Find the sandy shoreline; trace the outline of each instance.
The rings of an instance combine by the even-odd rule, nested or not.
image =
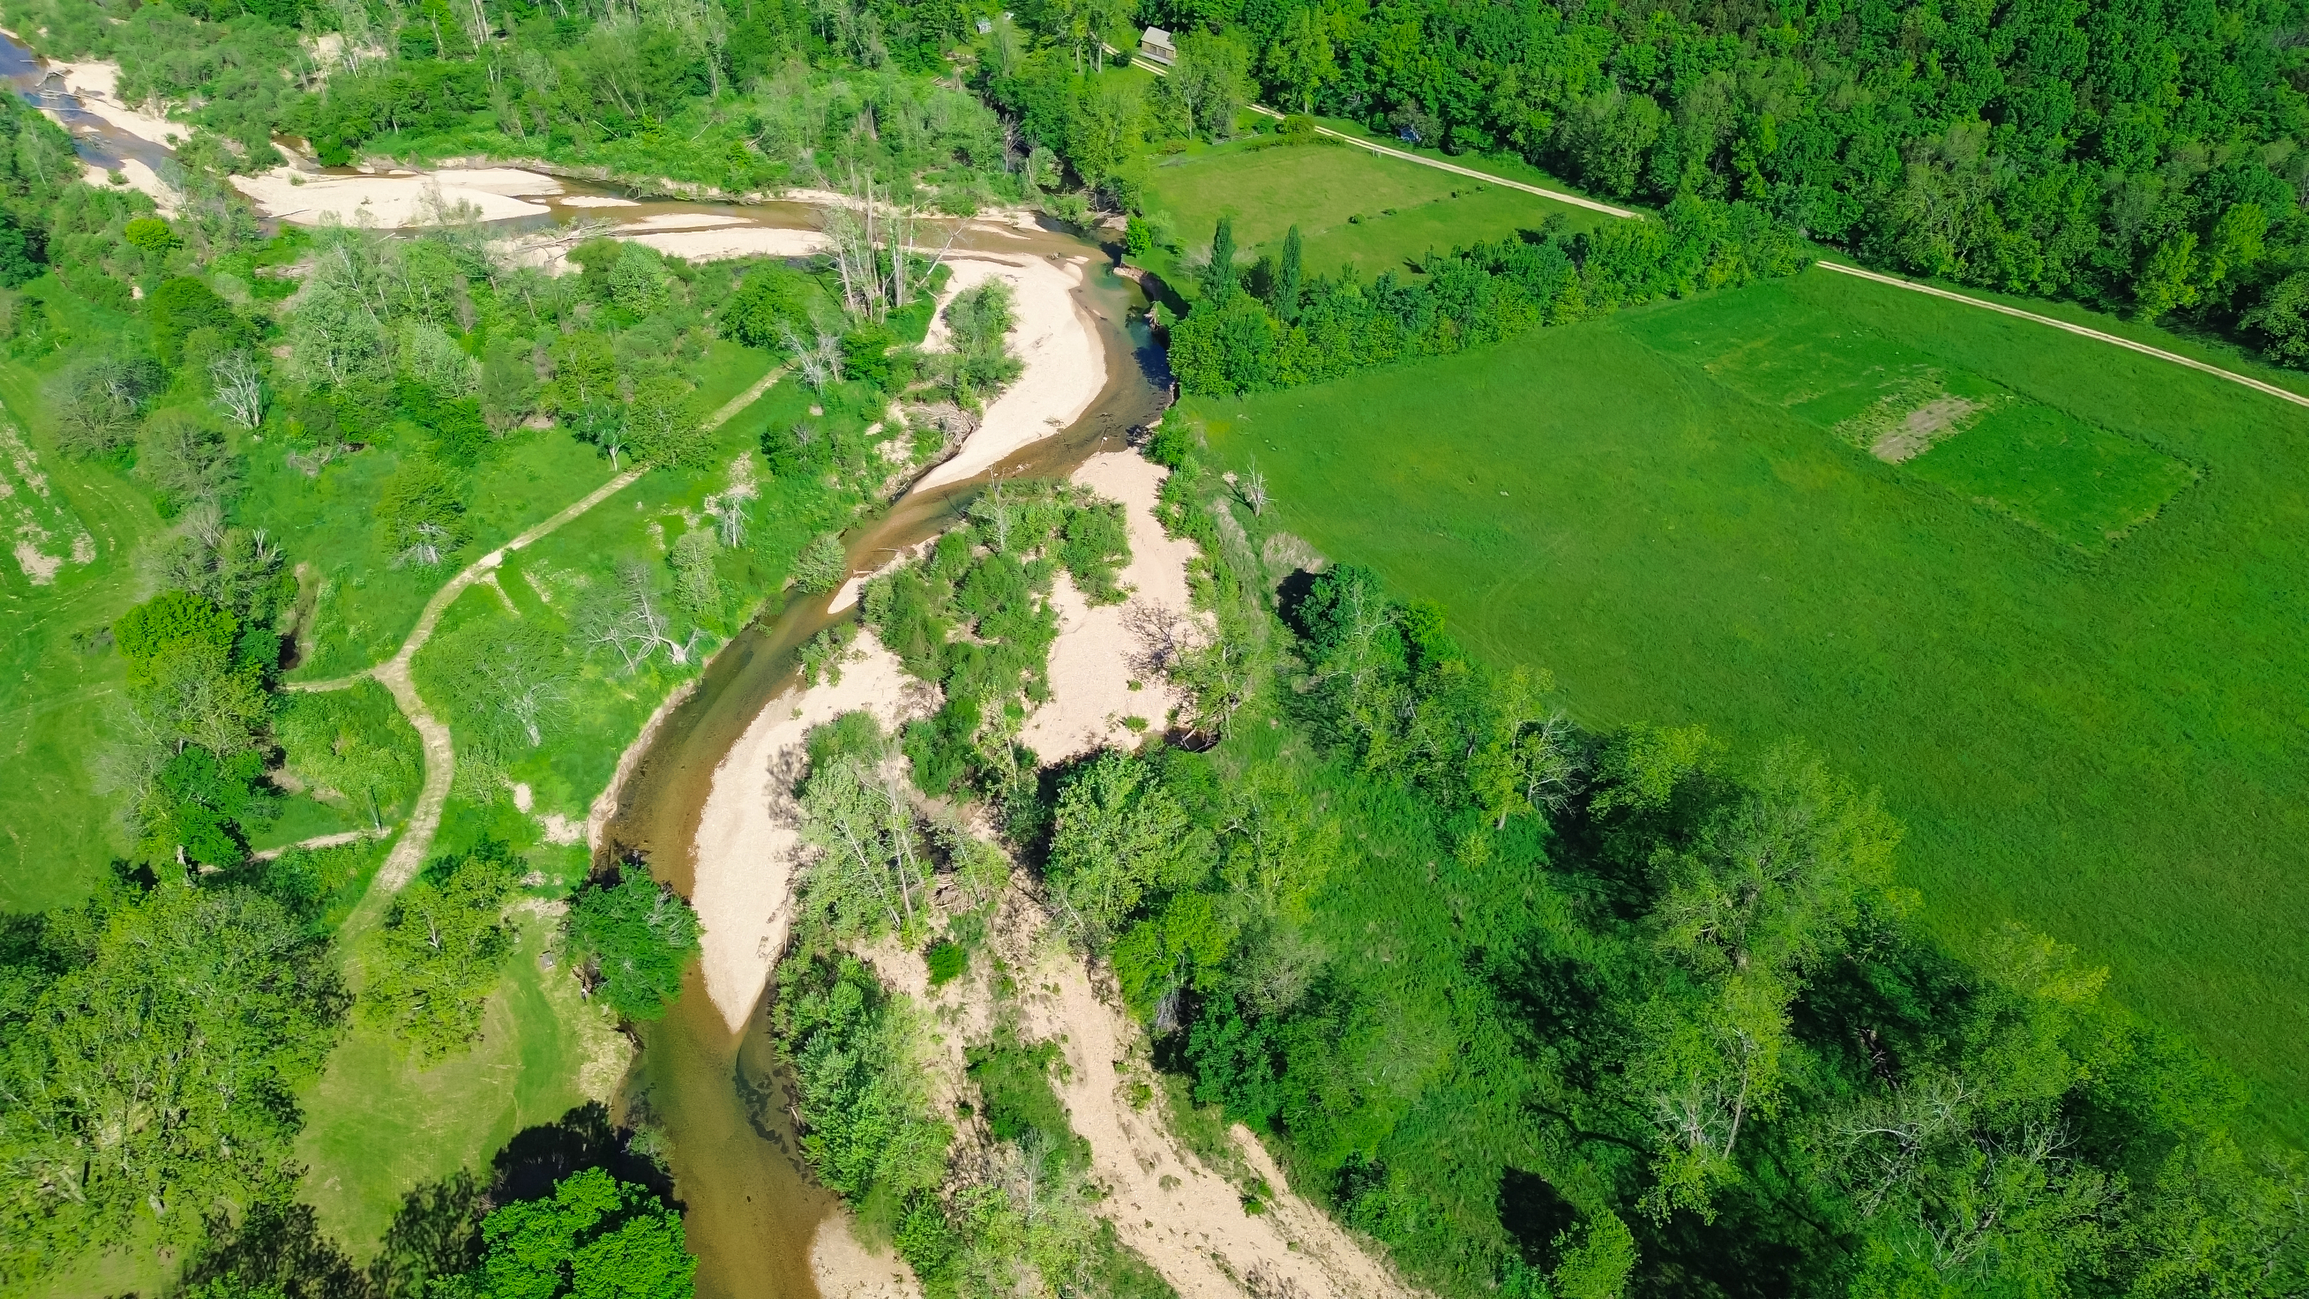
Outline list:
[[[527,199],[560,195],[564,188],[557,178],[516,168],[460,168],[350,176],[314,175],[283,165],[260,175],[231,177],[232,184],[267,216],[302,225],[318,225],[331,218],[351,226],[367,221],[381,228],[404,228],[434,224],[439,213],[470,205],[484,222],[546,214],[551,209]]]
[[[1136,625],[1153,616],[1175,627],[1188,620],[1187,565],[1200,553],[1191,541],[1166,537],[1153,512],[1166,471],[1131,450],[1092,455],[1071,479],[1125,505],[1132,559],[1118,578],[1131,595],[1121,604],[1094,608],[1062,572],[1055,581],[1053,599],[1060,630],[1049,654],[1048,675],[1052,698],[1029,717],[1019,737],[1045,764],[1086,752],[1108,742],[1130,742],[1134,737],[1122,718],[1138,717],[1156,734],[1164,730],[1182,697],[1164,676],[1129,666],[1145,652]]]
[[[888,727],[935,709],[935,689],[909,679],[896,657],[880,646],[870,631],[861,633],[839,682],[783,692],[767,703],[715,770],[695,838],[692,905],[702,921],[701,966],[707,992],[733,1033],[742,1029],[782,949],[792,922],[791,890],[798,836],[791,789],[804,768],[804,742],[810,729],[850,711],[866,710]]]
[[[915,490],[926,490],[969,479],[989,469],[1019,449],[1072,424],[1096,401],[1106,382],[1106,360],[1092,316],[1073,294],[1084,282],[1087,257],[1063,261],[971,251],[952,253],[947,262],[955,271],[945,290],[947,298],[997,277],[1011,284],[1017,323],[1011,339],[1026,367],[1020,378],[988,405],[981,425],[955,456],[922,477]],[[924,345],[935,349],[944,339],[942,315]]]

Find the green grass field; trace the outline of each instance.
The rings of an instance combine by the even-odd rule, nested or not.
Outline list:
[[[125,679],[120,657],[89,641],[136,601],[140,593],[134,560],[140,546],[163,528],[146,492],[110,466],[73,462],[56,453],[46,427],[41,373],[20,364],[0,365],[0,422],[17,442],[0,460],[0,517],[7,518],[12,545],[26,523],[51,534],[33,549],[59,562],[46,582],[36,582],[17,556],[0,557],[0,614],[10,631],[0,658],[0,882],[0,910],[33,911],[82,896],[94,871],[126,848],[126,836],[105,793],[97,761]],[[72,547],[79,536],[88,537],[87,562],[78,562]]]
[[[381,1032],[356,1026],[334,1052],[323,1075],[298,1095],[307,1119],[294,1153],[308,1168],[299,1192],[317,1211],[322,1226],[360,1260],[373,1254],[407,1191],[469,1167],[486,1178],[488,1159],[515,1131],[553,1121],[586,1098],[603,1099],[623,1074],[626,1049],[603,1010],[584,1001],[564,962],[543,968],[548,927],[534,916],[526,920],[484,1017],[480,1042],[422,1072]]]
[[[1466,641],[1492,658],[1554,668],[1569,710],[1589,724],[1703,722],[1747,746],[1800,736],[1884,796],[1908,828],[1904,877],[1927,893],[1929,918],[1960,944],[2014,917],[2107,961],[2126,1003],[2201,1040],[2245,1076],[2265,1121],[2296,1140],[2309,1133],[2309,880],[2295,866],[2309,827],[2309,652],[2299,634],[2309,610],[2309,412],[2170,364],[1983,311],[1815,270],[1796,279],[1544,332],[1493,350],[1235,402],[1189,404],[1222,460],[1241,469],[1255,453],[1278,503],[1262,523],[1304,535],[1331,558],[1373,564],[1404,594],[1442,599]],[[1888,464],[1854,421],[1917,410],[1942,396],[1985,405],[1910,460]],[[2154,332],[2093,319],[2126,336]]]
[[[1577,207],[1339,144],[1277,146],[1255,140],[1213,148],[1198,147],[1151,162],[1147,206],[1169,217],[1175,238],[1189,252],[1206,251],[1218,216],[1233,214],[1238,248],[1248,255],[1277,254],[1288,227],[1297,223],[1305,243],[1305,264],[1311,272],[1329,273],[1351,264],[1368,277],[1390,269],[1403,273],[1409,260],[1478,242],[1513,237],[1519,230],[1535,230],[1559,212],[1578,229],[1607,218]],[[1177,278],[1176,259],[1160,253],[1148,263],[1168,279]]]

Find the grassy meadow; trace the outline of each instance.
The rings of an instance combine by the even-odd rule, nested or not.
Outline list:
[[[518,1130],[554,1121],[587,1099],[605,1099],[623,1073],[627,1051],[604,1010],[585,1001],[563,963],[545,968],[550,928],[538,914],[525,918],[497,989],[488,1002],[478,1043],[422,1071],[385,1032],[356,1024],[331,1057],[325,1072],[298,1096],[307,1118],[295,1156],[308,1167],[299,1194],[316,1209],[321,1226],[363,1261],[376,1250],[408,1191],[470,1168],[485,1176],[490,1155]]]
[[[1247,256],[1278,255],[1288,227],[1298,224],[1304,243],[1304,264],[1311,273],[1329,274],[1351,265],[1369,277],[1390,269],[1406,274],[1411,260],[1474,242],[1509,238],[1560,214],[1578,229],[1608,218],[1584,209],[1333,142],[1284,146],[1263,135],[1220,146],[1197,146],[1149,161],[1146,208],[1166,220],[1185,255],[1156,252],[1147,263],[1168,280],[1191,289],[1191,276],[1180,272],[1181,257],[1206,252],[1219,215],[1233,215],[1238,249]]]
[[[1566,708],[1588,724],[1702,722],[1746,746],[1797,736],[1883,795],[1907,827],[1904,877],[1926,893],[1928,917],[1959,944],[2014,918],[2105,960],[2129,1006],[2194,1035],[2241,1072],[2266,1123],[2297,1140],[2309,1134],[2308,881],[2293,867],[2309,828],[2309,656],[2297,634],[2309,610],[2309,412],[2170,364],[1983,311],[1816,270],[1795,279],[1541,332],[1496,349],[1238,401],[1189,403],[1222,461],[1265,471],[1276,503],[1259,525],[1301,534],[1332,559],[1372,564],[1402,593],[1442,600],[1465,641],[1489,657],[1553,668]],[[1881,445],[1921,410],[1925,447]]]

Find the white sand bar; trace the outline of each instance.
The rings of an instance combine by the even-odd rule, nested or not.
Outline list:
[[[550,210],[525,198],[558,194],[561,186],[553,177],[513,168],[447,169],[436,172],[346,176],[305,174],[284,166],[258,176],[234,176],[231,182],[267,216],[303,225],[318,225],[330,216],[350,226],[367,219],[379,228],[406,228],[434,224],[440,210],[470,204],[485,222],[541,214]]]
[[[954,273],[945,290],[948,298],[992,278],[1011,284],[1017,322],[1010,339],[1025,365],[1021,377],[987,406],[984,421],[953,457],[930,472],[917,486],[918,491],[967,480],[989,469],[1019,449],[1070,425],[1094,403],[1106,382],[1105,358],[1090,311],[1075,300],[1074,291],[1083,284],[1084,258],[1061,262],[1041,257],[968,252],[949,256]],[[944,338],[942,316],[925,346],[936,347]]]
[[[632,199],[608,196],[576,195],[564,197],[558,200],[560,206],[571,208],[609,208],[639,206],[639,202]]]
[[[1137,716],[1156,734],[1164,730],[1181,696],[1160,673],[1141,674],[1128,666],[1144,652],[1136,627],[1155,617],[1174,627],[1190,626],[1187,566],[1199,553],[1191,541],[1166,537],[1153,512],[1167,470],[1128,450],[1091,456],[1073,475],[1073,480],[1125,505],[1132,559],[1118,579],[1131,594],[1123,604],[1093,608],[1063,572],[1056,578],[1052,602],[1060,625],[1047,665],[1052,698],[1030,716],[1019,737],[1044,763],[1055,762],[1131,736],[1121,719]],[[1132,679],[1140,679],[1140,690],[1129,689]]]
[[[929,713],[937,706],[935,689],[915,682],[869,632],[861,632],[839,682],[781,694],[767,703],[714,772],[697,833],[691,902],[702,923],[702,971],[709,996],[733,1032],[742,1029],[790,932],[798,830],[792,787],[805,767],[805,740],[809,729],[850,711],[868,710],[887,726]]]

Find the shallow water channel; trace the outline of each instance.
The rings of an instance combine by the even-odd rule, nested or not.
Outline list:
[[[684,1207],[688,1242],[700,1261],[696,1290],[702,1299],[816,1299],[809,1258],[814,1235],[837,1205],[804,1168],[791,1119],[787,1078],[767,1039],[766,993],[738,1034],[731,1033],[694,967],[667,1018],[641,1028],[642,1049],[617,1101],[620,1120],[648,1119],[669,1138],[676,1195]],[[951,525],[990,478],[1064,476],[1097,450],[1121,448],[1131,427],[1151,422],[1167,402],[1168,374],[1144,322],[1145,299],[1137,284],[1113,274],[1114,252],[1072,232],[980,224],[963,231],[954,250],[1087,260],[1085,283],[1073,296],[1096,321],[1108,376],[1102,393],[1073,425],[1030,444],[980,477],[904,496],[845,535],[851,569],[860,573]],[[694,839],[714,770],[763,707],[796,682],[795,649],[833,621],[828,594],[776,607],[712,657],[694,693],[669,713],[625,782],[603,837],[602,862],[638,854],[657,876],[686,895],[692,887]],[[608,233],[655,219],[654,229],[677,228],[679,216],[791,229],[815,229],[818,210],[801,203],[731,204],[662,201],[592,208],[541,197],[551,214],[495,223],[509,235],[581,222]],[[130,157],[159,168],[169,150],[120,131],[84,110],[28,49],[0,33],[0,80],[67,123],[82,159],[109,168]],[[566,196],[614,196],[614,189],[565,180]]]

